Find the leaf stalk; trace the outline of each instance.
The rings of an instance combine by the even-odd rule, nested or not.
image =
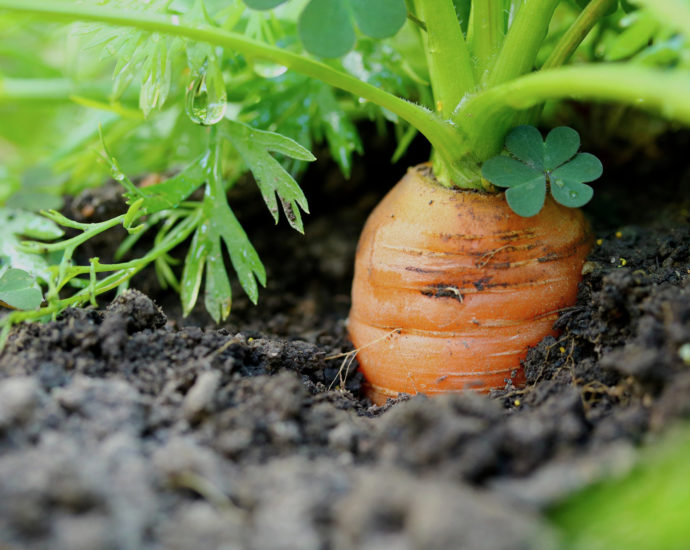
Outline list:
[[[657,112],[664,116],[690,124],[690,81],[685,74],[675,74],[659,69],[627,65],[623,63],[603,63],[595,65],[581,65],[555,68],[528,74],[487,90],[468,99],[456,116],[458,123],[467,127],[470,138],[474,140],[471,144],[471,149],[482,161],[498,153],[501,147],[475,127],[479,123],[489,125],[503,136],[508,130],[516,111],[527,109],[547,100],[567,98],[581,100],[613,101]]]

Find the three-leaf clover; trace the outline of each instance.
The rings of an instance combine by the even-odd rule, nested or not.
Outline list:
[[[395,35],[405,22],[407,17],[407,10],[404,0],[310,0],[301,13],[298,23],[298,29],[303,45],[308,52],[321,57],[334,58],[347,54],[354,46],[356,41],[355,24],[362,33],[373,38],[386,38]],[[244,0],[245,4],[252,9],[261,10],[271,9],[286,2],[288,0]]]
[[[550,131],[545,141],[536,127],[524,125],[513,129],[506,135],[505,146],[510,155],[500,155],[487,160],[482,167],[482,176],[496,186],[508,188],[505,193],[507,202],[512,210],[523,217],[532,217],[540,211],[544,204],[548,184],[553,198],[562,205],[574,208],[582,206],[592,198],[593,189],[584,182],[590,182],[600,177],[603,170],[602,165],[598,158],[588,153],[578,153],[580,139],[578,134],[574,129],[567,127],[557,127]]]

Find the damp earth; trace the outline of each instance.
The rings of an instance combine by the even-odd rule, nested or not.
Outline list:
[[[640,446],[689,414],[690,370],[677,351],[690,340],[690,168],[667,165],[653,156],[613,167],[587,211],[597,239],[586,265],[577,303],[559,316],[559,338],[548,337],[530,352],[524,364],[528,384],[522,389],[507,387],[490,395],[407,396],[375,407],[361,393],[362,379],[349,360],[345,324],[356,239],[368,212],[405,169],[387,169],[390,145],[376,142],[367,160],[368,178],[360,166],[347,183],[327,161],[309,171],[304,184],[312,212],[303,238],[282,223],[277,228],[249,184],[230,198],[267,267],[269,283],[255,308],[236,287],[230,321],[214,326],[201,307],[182,319],[176,297],[159,289],[152,274],[142,274],[127,291],[96,308],[66,311],[53,321],[14,328],[0,359],[0,547],[11,549],[99,550],[116,549],[252,549],[261,550],[426,549],[523,549],[557,547],[557,536],[544,514],[548,507],[593,481],[630,466]],[[95,219],[123,208],[116,183],[73,199],[65,208],[70,216]],[[644,181],[670,181],[670,191],[651,192]],[[688,136],[670,136],[680,149],[686,148]],[[120,235],[94,246],[114,249]]]

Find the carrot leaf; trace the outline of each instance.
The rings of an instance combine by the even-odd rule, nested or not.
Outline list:
[[[593,197],[593,189],[584,183],[594,181],[601,176],[603,169],[600,161],[594,155],[587,153],[578,153],[580,142],[579,134],[570,127],[559,127],[552,129],[544,141],[538,130],[531,126],[522,125],[511,130],[506,137],[505,144],[508,155],[500,155],[487,160],[482,167],[482,174],[484,178],[499,187],[507,187],[506,200],[513,211],[522,216],[529,217],[537,214],[544,205],[547,184],[554,199],[559,203],[568,207],[581,207]]]
[[[321,125],[316,130],[323,130],[332,156],[339,166],[346,178],[350,177],[353,153],[357,151],[360,155],[363,151],[361,142],[356,128],[339,103],[331,87],[317,84],[319,90],[314,95],[316,104],[315,108],[321,120]]]
[[[575,2],[580,9],[584,9],[587,5],[591,3],[592,0],[575,0]],[[612,4],[609,8],[605,15],[610,15],[616,12],[618,8],[618,2],[612,2]],[[628,3],[624,1],[620,3],[624,6]]]
[[[32,276],[44,280],[48,279],[49,264],[44,255],[23,251],[20,236],[32,239],[53,240],[60,238],[64,233],[54,222],[40,215],[30,212],[4,208],[0,208],[0,225],[3,229],[2,236],[0,240],[0,265],[5,265],[28,272]]]
[[[216,322],[226,318],[230,312],[231,300],[231,289],[224,258],[226,252],[242,287],[252,302],[257,303],[259,290],[258,283],[265,287],[266,281],[266,273],[257,253],[230,207],[224,194],[212,185],[208,185],[201,209],[201,215],[188,250],[180,283],[183,311],[185,315],[189,314],[197,302],[204,274],[206,271],[205,304],[208,312]]]
[[[252,172],[266,204],[277,224],[279,216],[277,194],[290,225],[303,234],[303,226],[300,212],[300,208],[308,213],[308,207],[306,197],[295,180],[269,152],[279,153],[292,158],[305,161],[312,161],[316,158],[306,149],[290,138],[271,132],[259,130],[242,123],[227,120],[226,130],[224,136],[233,145]]]
[[[161,211],[175,208],[198,188],[203,184],[206,173],[205,162],[207,162],[207,155],[201,155],[182,171],[162,182],[146,187],[137,188],[136,192],[129,191],[125,193],[129,205],[143,197],[142,211],[148,214],[156,213]]]

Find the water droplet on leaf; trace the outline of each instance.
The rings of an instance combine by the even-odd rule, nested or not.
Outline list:
[[[577,198],[578,194],[574,191],[570,191],[569,194],[570,197],[574,199]]]
[[[207,59],[187,88],[185,105],[186,111],[191,120],[200,125],[209,126],[217,123],[223,119],[227,105],[227,94],[221,70],[214,59]]]
[[[272,78],[276,78],[282,75],[287,71],[287,67],[278,64],[262,61],[255,61],[253,64],[253,69],[256,74],[261,77],[269,79]]]

